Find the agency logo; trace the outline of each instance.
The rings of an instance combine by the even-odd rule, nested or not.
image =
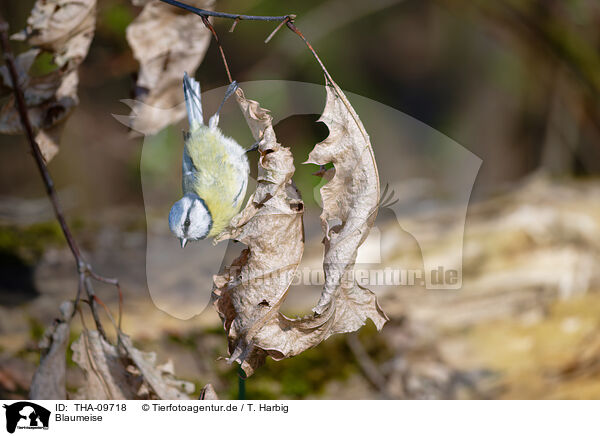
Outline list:
[[[21,401],[8,405],[4,405],[6,417],[6,429],[10,434],[14,433],[16,429],[48,429],[51,412],[45,408],[32,402],[25,401]]]

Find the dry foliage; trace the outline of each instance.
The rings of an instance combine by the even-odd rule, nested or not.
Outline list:
[[[118,331],[118,345],[112,345],[103,338],[98,331],[85,329],[80,336],[71,346],[73,361],[80,367],[84,374],[84,381],[72,399],[116,400],[127,399],[156,399],[179,400],[190,399],[189,395],[195,391],[195,384],[175,378],[172,360],[158,366],[155,353],[142,351],[133,346],[131,339],[126,335]],[[42,356],[40,364],[34,376],[30,390],[30,399],[67,399],[66,384],[66,353],[70,330],[69,319],[73,309],[72,303],[66,302],[61,305],[62,319],[56,321],[54,325],[47,329],[41,342]],[[209,384],[201,392],[204,399],[217,399],[216,394]]]
[[[77,399],[145,399],[150,398],[174,400],[190,399],[188,395],[194,392],[194,385],[188,382],[177,380],[174,375],[172,362],[157,366],[155,353],[142,352],[133,346],[129,337],[121,333],[119,335],[119,346],[115,347],[104,340],[97,331],[84,331],[78,340],[72,344],[73,360],[85,373],[85,384],[78,390]]]
[[[230,355],[229,362],[238,361],[248,376],[264,363],[266,355],[278,360],[296,355],[318,344],[333,334],[355,331],[371,318],[379,330],[388,319],[378,306],[375,295],[347,278],[354,264],[357,249],[366,237],[375,217],[379,192],[377,172],[368,137],[358,117],[337,85],[330,83],[327,87],[327,102],[322,119],[330,129],[330,135],[324,142],[317,145],[311,154],[312,162],[320,164],[334,162],[335,171],[329,183],[323,188],[324,210],[321,216],[325,233],[325,269],[328,279],[319,304],[312,315],[292,320],[279,312],[303,253],[304,244],[302,200],[291,178],[295,170],[290,150],[277,143],[270,114],[256,102],[245,98],[241,89],[236,95],[254,138],[259,141],[258,187],[243,210],[216,240],[237,239],[248,246],[232,264],[214,278],[213,299],[228,334]]]
[[[199,399],[202,400],[217,400],[219,399],[212,385],[211,384],[207,384],[202,390]]]
[[[323,211],[320,218],[324,234],[325,254],[324,259],[325,287],[320,300],[314,310],[319,315],[329,308],[331,299],[345,292],[343,282],[354,282],[351,272],[355,262],[358,248],[366,239],[376,217],[379,198],[379,177],[369,137],[356,113],[343,93],[335,83],[328,83],[326,87],[327,93],[327,101],[325,109],[320,119],[329,128],[330,134],[324,141],[316,145],[310,154],[307,163],[322,165],[333,163],[334,169],[326,172],[325,177],[330,181],[320,189],[323,205]],[[352,285],[357,293],[362,293],[356,285]],[[365,290],[365,296],[371,293]]]
[[[142,382],[140,378],[128,372],[126,367],[122,363],[117,349],[103,339],[97,331],[82,332],[78,340],[72,344],[73,360],[84,372],[85,382],[84,386],[80,387],[76,395],[76,399],[95,399],[99,400],[135,398]]]
[[[61,318],[56,320],[54,325],[47,329],[41,342],[40,341],[41,357],[40,364],[35,373],[32,381],[29,395],[31,399],[46,400],[66,399],[66,360],[65,356],[68,343],[70,330],[68,321],[73,309],[73,304],[69,302],[65,302],[60,306]]]
[[[96,15],[96,0],[37,0],[28,19],[26,28],[12,37],[16,40],[24,41],[34,48],[18,56],[17,63],[20,85],[23,89],[31,123],[37,134],[36,140],[47,163],[58,153],[60,139],[65,120],[79,102],[77,94],[78,78],[77,68],[87,55],[94,32]],[[1,67],[0,72],[2,79],[0,95],[11,94],[0,110],[0,133],[17,134],[23,133],[6,67]],[[29,75],[29,71],[35,60],[42,52],[50,53],[57,69],[45,75],[33,77]]]
[[[94,33],[96,8],[96,0],[37,0],[27,21],[27,27],[21,32],[12,37],[16,40],[26,41],[31,45],[47,51],[53,54],[55,62],[60,68],[70,63],[80,64],[87,54]]]
[[[308,162],[320,165],[333,164],[335,168],[322,173],[329,182],[322,188],[323,208],[321,218],[324,235],[324,269],[326,281],[321,297],[312,314],[302,318],[290,319],[279,312],[303,254],[304,246],[303,212],[304,205],[292,179],[295,170],[291,151],[277,142],[269,113],[256,102],[246,99],[241,89],[237,91],[237,99],[259,148],[258,187],[243,210],[216,240],[235,239],[247,245],[233,264],[214,277],[213,301],[224,323],[229,342],[230,362],[238,361],[249,376],[270,356],[277,360],[296,355],[335,334],[356,331],[370,318],[380,330],[388,319],[378,305],[375,295],[355,282],[352,274],[358,248],[364,242],[375,219],[379,196],[378,173],[368,135],[356,113],[338,86],[328,78],[326,85],[327,101],[321,120],[329,127],[330,136],[311,151]],[[96,0],[37,0],[26,29],[13,37],[27,42],[34,48],[18,56],[17,67],[31,121],[44,157],[48,161],[57,153],[59,138],[66,118],[77,104],[78,67],[87,54],[95,26]],[[134,100],[124,100],[132,109],[131,116],[118,118],[137,132],[153,134],[183,118],[186,111],[181,103],[181,78],[183,70],[193,74],[204,57],[210,41],[210,33],[196,15],[153,0],[131,0],[136,5],[143,6],[141,13],[127,28],[127,39],[140,66]],[[85,381],[75,396],[82,399],[188,399],[194,388],[193,384],[175,379],[172,362],[157,366],[155,353],[142,352],[133,346],[130,338],[117,329],[118,343],[113,346],[98,331],[85,330],[72,345],[74,362],[83,370]],[[63,318],[47,331],[42,347],[44,352],[31,389],[31,398],[65,399],[66,355],[71,307],[63,306]],[[0,111],[0,133],[22,133],[14,99],[11,95]],[[58,69],[42,76],[33,77],[28,73],[41,51],[50,52]],[[6,69],[0,69],[0,93],[7,94],[12,90]],[[187,3],[205,9],[213,8],[214,0],[195,0]],[[208,385],[202,390],[201,399],[217,399],[213,387]]]
[[[184,70],[193,75],[204,57],[210,42],[211,35],[198,16],[157,1],[148,1],[132,0],[135,5],[145,4],[142,13],[127,27],[127,39],[140,66],[135,92],[135,100],[123,100],[133,110],[129,117],[117,117],[135,131],[145,134],[154,134],[169,125],[180,121],[185,115],[185,109],[182,103],[181,81]],[[215,0],[194,0],[186,3],[204,9],[212,9]]]

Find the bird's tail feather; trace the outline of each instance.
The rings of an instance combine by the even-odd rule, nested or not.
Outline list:
[[[183,81],[184,95],[190,129],[195,123],[202,125],[203,123],[203,117],[201,99],[201,91],[199,82],[189,76],[186,71]]]

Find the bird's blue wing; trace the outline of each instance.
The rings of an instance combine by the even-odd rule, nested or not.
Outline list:
[[[182,187],[184,194],[192,192],[197,171],[198,171],[194,165],[192,160],[187,151],[187,147],[184,147],[183,157],[182,162]]]

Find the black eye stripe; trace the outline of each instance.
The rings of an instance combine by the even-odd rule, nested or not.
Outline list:
[[[186,218],[184,222],[184,227],[185,229],[189,228],[190,224],[190,216],[191,208],[190,208],[187,213],[187,214]]]
[[[180,226],[181,226],[181,230],[184,235],[188,235],[190,231],[191,223],[191,215],[192,209],[198,209],[198,205],[192,202],[189,208],[187,209],[185,218],[183,222]],[[206,204],[202,198],[198,197],[194,198],[194,200],[198,200],[204,208],[206,212],[208,220],[208,229],[205,235],[201,237],[197,237],[197,239],[204,239],[209,232],[213,225],[212,215]],[[201,217],[203,221],[205,217]]]

